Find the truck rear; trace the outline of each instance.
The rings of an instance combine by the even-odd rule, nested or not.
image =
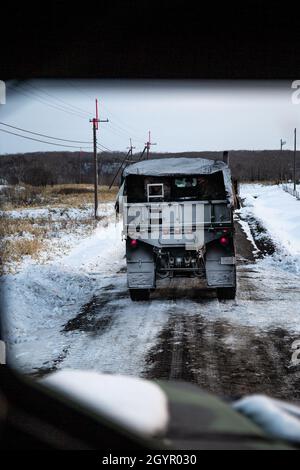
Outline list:
[[[131,300],[149,300],[150,293],[156,289],[171,291],[179,288],[194,289],[200,296],[202,291],[215,289],[219,298],[234,299],[236,290],[236,260],[235,255],[233,213],[235,205],[235,195],[229,168],[225,162],[196,158],[169,158],[165,159],[153,159],[130,165],[124,170],[118,205],[122,209],[124,223],[123,234],[126,240],[127,279]]]

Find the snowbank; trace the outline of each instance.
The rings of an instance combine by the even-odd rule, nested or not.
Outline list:
[[[277,254],[273,255],[273,259],[287,269],[293,268],[296,272],[300,273],[300,201],[284,191],[280,186],[276,185],[246,184],[241,186],[240,193],[243,200],[244,198],[244,207],[240,211],[242,218],[246,220],[250,216],[254,216],[269,233],[278,250]]]
[[[43,362],[55,357],[62,352],[65,346],[66,336],[58,334],[62,325],[77,312],[84,303],[88,301],[105,281],[96,277],[94,273],[107,273],[111,270],[115,270],[122,266],[124,250],[121,238],[121,223],[110,222],[106,227],[101,222],[91,236],[86,238],[80,243],[73,240],[73,247],[68,254],[61,253],[50,262],[42,264],[29,259],[24,262],[20,271],[16,274],[7,274],[1,278],[1,287],[3,294],[3,313],[4,333],[8,343],[8,356],[18,366],[23,368],[24,372],[31,370],[33,364],[42,368]],[[69,236],[65,234],[66,242],[70,240]]]
[[[162,434],[166,430],[168,422],[168,402],[165,394],[158,385],[152,382],[137,378],[118,375],[102,374],[93,371],[71,370],[66,369],[49,375],[45,378],[41,380],[42,384],[59,391],[82,404],[92,411],[100,413],[108,416],[132,430],[143,434],[152,436]]]
[[[17,273],[4,275],[1,280],[4,296],[3,312],[8,350],[8,359],[12,365],[26,373],[42,375],[61,368],[94,370],[104,373],[114,373],[130,375],[141,375],[145,368],[145,355],[155,344],[158,335],[168,319],[168,303],[161,305],[157,302],[149,303],[133,303],[129,297],[126,282],[125,248],[121,238],[122,221],[116,222],[114,217],[105,217],[97,225],[89,237],[84,232],[81,237],[77,230],[73,233],[61,232],[61,237],[56,240],[51,239],[51,260],[45,254],[45,259],[34,260],[30,258],[24,260]]]

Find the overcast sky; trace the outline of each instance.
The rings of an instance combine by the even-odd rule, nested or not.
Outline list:
[[[126,150],[131,136],[137,152],[142,150],[149,130],[151,130],[152,140],[158,144],[152,150],[169,152],[190,151],[246,149],[279,149],[281,137],[287,142],[285,148],[293,148],[293,129],[298,126],[300,132],[300,104],[292,104],[291,81],[274,82],[176,81],[82,81],[78,80],[52,81],[39,80],[19,83],[11,82],[7,84],[6,105],[0,105],[0,121],[23,129],[59,138],[92,142],[92,129],[89,119],[95,115],[95,97],[99,99],[100,119],[108,118],[110,122],[101,124],[97,135],[99,144],[113,150]],[[17,136],[0,132],[0,154],[52,150],[76,150],[76,148],[65,148],[24,139]],[[0,124],[0,129],[51,142],[59,142],[54,140],[25,133]],[[75,145],[78,149],[80,144],[59,141],[62,144]],[[82,143],[83,148],[91,145]]]

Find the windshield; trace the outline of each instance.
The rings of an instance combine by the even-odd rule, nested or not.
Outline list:
[[[197,178],[188,178],[184,177],[186,178],[175,178],[175,184],[176,188],[188,188],[197,186]]]
[[[1,282],[2,298],[0,360],[32,381],[63,390],[65,385],[73,390],[75,398],[84,397],[84,406],[91,406],[93,392],[97,395],[95,406],[141,435],[173,437],[169,411],[177,409],[183,424],[184,413],[179,404],[180,383],[174,396],[168,387],[174,381],[182,381],[198,388],[207,404],[211,395],[227,403],[234,415],[246,414],[244,404],[232,405],[244,397],[260,395],[297,404],[299,400],[300,334],[298,306],[300,302],[300,187],[297,149],[293,150],[295,131],[290,129],[283,135],[278,134],[278,116],[293,123],[295,109],[282,103],[290,100],[290,86],[279,82],[271,100],[267,86],[256,96],[255,85],[237,87],[220,83],[166,87],[159,83],[127,86],[121,82],[79,82],[35,80],[19,84],[8,83],[6,104],[0,107],[1,156],[0,161]],[[135,128],[136,140],[128,132],[123,140],[105,107]],[[194,435],[188,429],[195,413],[188,410],[182,436]],[[274,144],[281,139],[281,148],[274,150]],[[119,378],[113,383],[112,377],[127,376],[124,382]],[[99,388],[95,373],[105,386]],[[127,405],[119,406],[123,396]],[[178,123],[180,114],[187,119]],[[83,126],[82,112],[87,119]]]

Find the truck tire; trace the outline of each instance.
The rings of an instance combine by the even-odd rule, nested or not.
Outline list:
[[[150,296],[150,292],[149,289],[129,289],[130,297],[132,301],[144,301],[149,300]]]
[[[217,291],[217,296],[219,300],[226,299],[235,299],[236,293],[236,287],[228,287],[226,288],[218,288]]]

